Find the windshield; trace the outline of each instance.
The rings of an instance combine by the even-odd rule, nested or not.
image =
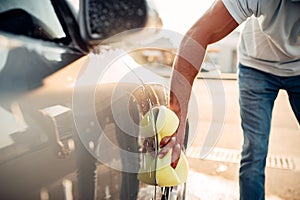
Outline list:
[[[0,30],[8,32],[15,34],[23,35],[39,39],[52,40],[57,39],[61,39],[67,37],[61,25],[53,7],[50,0],[12,0],[1,0],[0,9]]]

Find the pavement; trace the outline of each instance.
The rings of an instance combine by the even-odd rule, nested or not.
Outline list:
[[[238,199],[239,194],[238,182],[239,156],[243,139],[240,124],[238,97],[238,88],[237,81],[234,77],[226,80],[214,79],[206,79],[198,78],[195,82],[193,90],[192,98],[189,111],[190,129],[191,137],[187,151],[190,167],[188,182],[188,200],[233,200]],[[300,128],[290,108],[287,95],[284,91],[280,91],[274,106],[269,148],[269,152],[266,171],[266,200],[300,200]],[[214,137],[210,143],[214,145],[205,153],[207,142],[213,133]],[[224,88],[216,87],[216,83],[221,84]],[[215,104],[222,104],[226,111],[222,110],[222,106]],[[219,113],[213,108],[220,109]],[[214,113],[221,117],[215,117]],[[212,132],[215,130],[219,132]]]

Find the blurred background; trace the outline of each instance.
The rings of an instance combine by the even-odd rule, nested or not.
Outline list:
[[[212,0],[188,0],[184,1],[176,0],[154,0],[154,1],[163,23],[163,28],[169,30],[173,31],[181,35],[185,34],[188,29],[195,23],[198,18],[204,14],[214,1]],[[239,38],[239,34],[244,25],[241,25],[228,36],[222,40],[216,43],[209,46],[208,49],[207,54],[210,60],[219,71],[225,73],[236,73],[237,53],[236,49]],[[172,51],[168,52],[163,52],[157,53],[147,51],[149,52],[144,52],[144,55],[150,59],[150,61],[156,60],[163,63],[168,65],[172,64]],[[169,38],[165,38],[166,41]]]

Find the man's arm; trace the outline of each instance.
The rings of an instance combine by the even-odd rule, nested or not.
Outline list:
[[[187,117],[188,104],[190,97],[193,82],[199,71],[204,58],[207,46],[222,39],[234,30],[238,25],[238,24],[229,13],[221,0],[217,0],[196,23],[192,26],[183,39],[173,66],[173,71],[171,81],[170,108],[176,113],[180,120],[179,127],[172,137],[166,138],[168,137],[162,139],[160,146],[163,147],[159,155],[160,158],[164,157],[169,150],[173,148],[171,166],[175,168],[179,159],[184,139],[186,119]]]

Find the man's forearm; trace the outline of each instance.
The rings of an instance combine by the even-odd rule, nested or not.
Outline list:
[[[208,45],[218,41],[223,38],[236,28],[238,24],[232,17],[221,0],[216,0],[210,8],[191,28],[184,37],[175,60],[173,67],[173,71],[171,81],[170,104],[170,108],[176,113],[180,120],[179,126],[177,130],[173,135],[171,139],[166,138],[161,146],[165,147],[159,153],[161,158],[166,155],[169,150],[172,149],[171,167],[175,168],[179,159],[181,150],[184,140],[186,121],[188,110],[188,106],[193,84],[196,77],[201,67],[205,54],[207,46]]]
[[[217,0],[211,7],[189,30],[185,36],[178,51],[173,67],[173,72],[171,80],[170,107],[178,116],[181,122],[180,126],[184,125],[187,115],[188,103],[190,98],[193,82],[201,67],[206,51],[208,45],[218,41],[223,38],[236,28],[238,25],[229,13],[221,0]]]
[[[206,47],[204,48],[200,45],[187,34],[182,42],[181,46],[173,66],[173,72],[171,80],[170,104],[170,108],[175,112],[180,120],[179,128],[178,129],[183,131],[179,131],[182,136],[178,135],[179,139],[183,141],[184,135],[183,135],[187,116],[188,106],[194,80],[196,77],[201,67],[201,65],[205,55]]]

